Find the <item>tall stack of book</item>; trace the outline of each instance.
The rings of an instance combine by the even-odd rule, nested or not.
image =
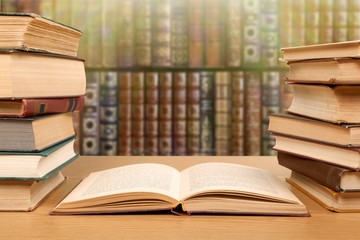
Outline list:
[[[82,33],[75,29],[47,19],[35,14],[0,13],[0,66],[1,70],[0,79],[0,211],[32,211],[52,191],[66,179],[61,172],[62,168],[77,158],[78,154],[74,149],[76,134],[73,113],[80,110],[83,106],[86,83],[84,61],[77,58],[78,45]]]
[[[360,40],[286,48],[282,49],[284,58],[290,69],[286,82],[294,88],[294,97],[286,112],[270,116],[269,131],[275,136],[276,142],[274,149],[278,151],[278,158],[279,164],[292,170],[291,176],[288,180],[291,184],[318,202],[327,209],[337,212],[360,212],[360,57]]]

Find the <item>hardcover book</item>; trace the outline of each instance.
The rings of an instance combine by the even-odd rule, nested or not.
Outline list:
[[[136,7],[136,11],[134,11],[134,23],[135,45],[135,62],[137,66],[151,66],[151,50],[152,52],[151,45],[152,39],[151,6],[151,0],[134,0],[134,4]]]
[[[63,24],[48,19],[32,13],[16,13],[2,12],[0,15],[0,24],[3,32],[7,33],[0,36],[0,48],[5,49],[14,49],[27,51],[46,52],[60,54],[75,57],[77,57],[78,47],[80,39],[82,35],[81,31]]]
[[[118,41],[118,48],[117,46],[118,54],[118,67],[131,67],[134,65],[135,57],[135,47],[134,38],[135,40],[134,31],[134,21],[135,21],[133,8],[134,8],[134,0],[123,0],[119,2],[119,8],[117,16],[119,20]]]
[[[231,103],[232,107],[231,112],[231,155],[240,156],[245,155],[245,150],[244,146],[245,142],[245,125],[244,127],[245,121],[245,88],[244,73],[240,71],[231,72],[231,84],[232,92]]]
[[[188,51],[189,43],[189,18],[188,14],[189,10],[188,1],[172,1],[171,28],[171,58],[172,66],[184,66],[184,67],[188,66],[189,58],[189,49]]]
[[[186,109],[187,97],[187,93],[186,89],[187,85],[187,76],[186,72],[174,72],[173,75],[173,155],[186,155],[187,151],[186,146],[186,139],[187,133],[186,135],[187,119],[186,121],[187,115]]]
[[[226,36],[226,41],[225,39],[226,47],[226,56],[225,54],[226,65],[229,67],[239,67],[242,62],[242,22],[243,18],[242,7],[242,2],[237,0],[229,0],[226,7]]]
[[[3,76],[0,80],[0,98],[4,99],[23,98],[39,98],[62,97],[67,97],[80,96],[85,94],[86,85],[86,81],[84,65],[84,61],[77,58],[53,54],[37,53],[12,50],[0,51],[0,60],[3,66],[2,70]]]
[[[256,215],[273,215],[310,216],[304,204],[286,187],[284,183],[270,172],[265,170],[237,164],[225,163],[207,163],[195,165],[181,171],[166,165],[151,163],[144,163],[125,166],[92,173],[86,178],[63,200],[49,213],[52,214],[99,214],[149,212],[169,211],[182,214],[233,214]]]
[[[188,0],[190,6],[189,9],[189,67],[203,67],[205,62],[205,35],[204,14],[205,16],[204,9],[204,0]]]
[[[131,150],[132,118],[131,112],[132,110],[132,101],[131,97],[132,89],[132,72],[120,72],[118,76],[119,78],[118,87],[119,85],[118,94],[118,135],[119,133],[118,142],[118,155],[131,155]]]

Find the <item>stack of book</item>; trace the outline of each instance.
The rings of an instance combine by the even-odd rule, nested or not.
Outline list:
[[[86,84],[84,61],[77,58],[78,44],[82,33],[77,30],[34,14],[0,13],[0,66],[1,70],[0,79],[0,211],[31,211],[52,191],[66,179],[61,172],[62,168],[78,157],[78,153],[74,149],[76,134],[74,127],[73,113],[83,107]]]
[[[360,212],[360,58],[360,41],[352,41],[287,48],[282,49],[284,55],[284,59],[288,64],[290,71],[286,80],[288,84],[292,86],[294,90],[293,100],[285,113],[270,115],[269,131],[275,136],[276,142],[274,149],[278,151],[278,158],[279,164],[292,170],[291,176],[288,180],[292,185],[298,188],[328,209],[337,212]]]

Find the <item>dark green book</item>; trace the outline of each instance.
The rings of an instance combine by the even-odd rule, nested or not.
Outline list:
[[[40,152],[0,152],[0,179],[9,179],[32,180],[44,180],[49,178],[74,160],[80,156],[74,150],[75,137],[59,143]]]

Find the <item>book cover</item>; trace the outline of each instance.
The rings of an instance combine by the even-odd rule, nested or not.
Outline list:
[[[201,83],[200,72],[196,71],[192,71],[187,73],[187,85],[186,92],[187,96],[186,105],[186,124],[187,146],[187,155],[200,155],[200,95]]]
[[[123,72],[119,72],[118,77],[118,135],[119,133],[118,140],[118,155],[131,155],[132,123],[132,72],[125,71]]]
[[[173,77],[171,72],[167,71],[159,73],[159,123],[158,127],[159,133],[159,142],[158,140],[159,148],[159,155],[173,155]]]
[[[205,63],[205,33],[204,14],[205,16],[204,7],[204,0],[188,0],[188,2],[191,7],[189,7],[189,67],[203,67]]]
[[[232,92],[231,99],[231,147],[230,145],[231,151],[231,155],[240,156],[245,155],[245,125],[245,85],[244,72],[240,71],[232,71],[231,74],[231,88]]]
[[[100,79],[100,155],[117,155],[118,137],[118,83],[117,72],[113,71],[105,71],[101,72]]]
[[[118,44],[117,48],[118,54],[118,67],[130,67],[134,66],[135,58],[135,45],[134,24],[135,20],[134,13],[134,0],[123,0],[118,2],[119,8],[117,16],[119,21],[118,40]]]
[[[132,72],[131,93],[131,155],[144,155],[145,153],[145,94],[145,72]]]
[[[173,134],[173,155],[186,155],[187,151],[186,146],[186,141],[187,133],[186,135],[187,121],[187,113],[186,109],[187,99],[187,76],[186,72],[174,72],[173,75]]]
[[[146,72],[145,77],[145,119],[145,155],[159,155],[158,139],[159,141],[159,130],[158,128],[159,122],[159,73],[158,72]]]
[[[134,24],[135,46],[135,64],[138,66],[151,66],[151,53],[152,51],[151,46],[152,40],[151,5],[151,0],[134,0],[133,5],[134,3]]]
[[[159,67],[167,66],[172,66],[171,57],[171,31],[172,27],[171,22],[172,9],[171,4],[171,0],[154,0],[152,5],[151,20],[152,27],[151,32],[151,66],[161,66]]]
[[[188,51],[189,43],[189,3],[186,1],[172,1],[171,26],[171,60],[172,66],[179,66],[184,67],[188,66],[189,58],[189,49]]]
[[[229,156],[231,152],[230,150],[231,144],[231,123],[232,125],[231,116],[231,111],[232,107],[231,105],[232,101],[231,97],[232,93],[230,72],[223,71],[219,71],[215,73],[215,127],[215,151],[216,155],[221,156]]]
[[[200,155],[215,155],[215,94],[215,72],[207,71],[201,71],[200,74]]]

